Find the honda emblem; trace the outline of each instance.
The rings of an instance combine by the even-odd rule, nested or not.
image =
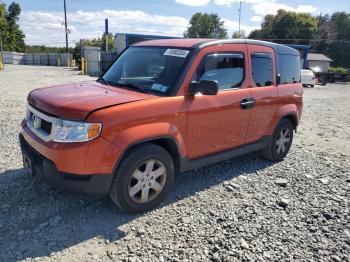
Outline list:
[[[35,129],[39,129],[41,125],[41,119],[37,116],[33,114],[32,116],[32,120],[33,126]]]

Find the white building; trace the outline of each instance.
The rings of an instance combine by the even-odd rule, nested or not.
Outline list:
[[[333,60],[322,54],[314,53],[309,53],[307,57],[308,62],[308,66],[312,71],[317,72],[328,72],[328,67],[329,69],[330,64]]]

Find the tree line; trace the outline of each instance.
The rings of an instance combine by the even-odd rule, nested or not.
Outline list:
[[[312,52],[322,53],[334,60],[333,64],[337,66],[350,67],[350,13],[342,12],[336,12],[331,15],[325,14],[326,15],[313,16],[307,13],[299,13],[283,10],[279,10],[276,15],[266,15],[261,25],[261,29],[252,30],[247,36],[244,31],[239,32],[237,31],[233,33],[232,38],[246,38],[263,40],[287,44],[301,44],[310,45]],[[218,15],[213,13],[197,13],[192,16],[188,29],[184,33],[184,37],[205,38],[229,38],[224,23]]]
[[[350,68],[350,13],[344,12],[336,12],[331,15],[326,14],[317,16],[313,16],[307,13],[298,13],[290,11],[279,10],[276,15],[266,15],[261,25],[261,29],[252,30],[248,35],[244,31],[238,32],[234,32],[231,38],[247,38],[265,40],[279,43],[290,44],[305,44],[311,46],[311,51],[325,54],[334,60],[334,65]],[[18,22],[21,11],[20,5],[14,2],[6,8],[6,4],[0,4],[0,29],[2,36],[4,50],[22,52],[65,52],[65,48],[57,47],[48,47],[43,45],[27,46],[24,41],[25,35],[20,29]],[[203,13],[197,12],[191,18],[187,29],[184,33],[184,37],[193,38],[229,38],[224,22],[216,13]],[[88,45],[97,46],[104,50],[106,40],[104,36],[88,40],[84,40]],[[76,58],[80,55],[80,43],[77,43],[75,48],[70,48],[69,52],[73,53]],[[108,39],[109,50],[113,44],[113,38],[111,34]]]

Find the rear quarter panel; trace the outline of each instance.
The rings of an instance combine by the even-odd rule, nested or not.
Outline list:
[[[282,118],[286,116],[291,115],[296,118],[298,125],[300,122],[303,106],[303,88],[301,83],[294,83],[292,84],[288,84],[278,85],[278,91],[279,95],[277,105],[276,112],[272,121],[269,127],[266,135],[271,135],[275,127]]]

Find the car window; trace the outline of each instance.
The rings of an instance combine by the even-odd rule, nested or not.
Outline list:
[[[299,83],[301,79],[300,74],[301,76],[300,63],[300,58],[299,56],[287,55],[279,55],[280,71],[280,84]]]
[[[252,71],[253,79],[257,87],[267,86],[271,86],[273,82],[273,71],[272,54],[268,53],[253,53],[251,57],[252,57]]]
[[[190,50],[182,48],[183,49],[162,47],[130,47],[123,53],[103,75],[103,81],[107,81],[112,84],[119,87],[132,88],[135,90],[141,89],[147,92],[158,94],[167,94],[174,85],[181,70],[190,54]]]
[[[209,80],[216,81],[220,90],[235,88],[239,88],[241,85],[244,78],[244,59],[243,54],[237,53],[231,53],[227,54],[219,53],[217,54],[211,54],[204,57],[194,76],[192,80],[198,82],[202,80]]]

